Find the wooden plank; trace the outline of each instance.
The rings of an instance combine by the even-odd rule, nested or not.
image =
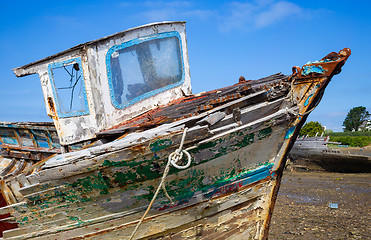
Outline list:
[[[282,94],[287,93],[287,88],[283,88],[282,81],[287,81],[287,76],[280,74],[276,74],[269,77],[256,81],[252,81],[247,83],[239,84],[201,94],[202,95],[194,95],[175,101],[169,105],[153,110],[125,123],[119,124],[122,126],[114,129],[108,130],[96,134],[100,137],[119,134],[124,134],[122,133],[133,131],[139,128],[143,125],[143,127],[155,127],[158,123],[171,122],[174,120],[183,118],[188,116],[197,115],[207,110],[209,105],[214,105],[210,108],[214,108],[241,97],[252,94],[262,88],[262,85],[266,85],[268,81],[272,82],[270,88],[280,84],[282,89],[286,89],[286,92],[282,91]],[[276,90],[278,95],[280,91]]]
[[[150,214],[152,221],[145,221],[145,222],[138,233],[137,237],[140,237],[147,232],[150,227],[148,224],[153,224],[154,221],[161,225],[157,225],[159,230],[163,231],[163,224],[166,223],[168,229],[172,229],[193,222],[198,219],[202,219],[206,217],[225,210],[230,209],[239,204],[253,200],[255,204],[249,205],[256,209],[260,204],[255,203],[259,200],[258,196],[262,196],[268,189],[266,183],[261,183],[261,186],[255,186],[252,188],[248,188],[243,190],[234,197],[232,201],[230,196],[224,196],[212,202],[205,202],[194,205],[186,209],[187,210],[179,209],[171,210],[170,213],[160,214],[154,212]],[[23,233],[22,238],[27,238],[39,236],[40,237],[48,233],[48,238],[53,237],[57,237],[58,233],[69,238],[79,236],[83,238],[90,237],[97,234],[101,231],[107,233],[111,232],[115,234],[117,238],[116,232],[120,230],[120,237],[130,234],[135,226],[136,220],[141,216],[141,212],[131,216],[131,217],[118,218],[110,220],[99,218],[93,219],[88,222],[83,222],[79,224],[67,225],[46,230],[40,230],[33,232],[28,229],[28,231],[16,230],[12,230],[16,236],[21,233]],[[188,212],[187,214],[183,214],[184,210]],[[104,235],[112,239],[114,239],[110,236]],[[194,218],[189,218],[189,216],[194,216]],[[54,233],[55,235],[49,236]],[[192,214],[193,211],[196,214]],[[5,232],[8,234],[11,232]]]

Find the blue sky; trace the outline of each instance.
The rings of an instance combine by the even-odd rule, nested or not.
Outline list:
[[[350,109],[357,106],[364,106],[371,112],[371,82],[369,57],[371,53],[371,1],[320,0],[306,1],[259,0],[251,1],[149,1],[79,1],[49,1],[2,1],[0,19],[0,121],[50,121],[45,110],[41,89],[37,75],[17,79],[11,69],[62,51],[76,45],[136,26],[164,20],[187,20],[187,36],[193,93],[210,90],[237,83],[239,76],[243,75],[247,79],[255,79],[279,72],[290,75],[292,66],[301,66],[309,61],[319,60],[330,52],[342,50],[345,46],[351,48],[352,54],[340,75],[335,76],[327,89],[320,105],[311,114],[308,121],[317,121],[335,131],[341,131],[344,118]]]

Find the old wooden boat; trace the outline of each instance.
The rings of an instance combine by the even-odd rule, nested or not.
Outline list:
[[[306,64],[302,68],[294,67],[292,75],[276,74],[254,81],[241,78],[235,85],[216,90],[192,95],[191,90],[187,46],[184,22],[161,22],[135,28],[79,45],[60,53],[15,69],[15,74],[19,77],[37,73],[40,77],[47,112],[54,123],[0,123],[0,136],[2,143],[2,168],[1,192],[8,205],[0,209],[0,214],[11,214],[5,221],[17,222],[18,228],[3,231],[4,239],[250,239],[266,239],[286,156],[307,116],[319,102],[324,91],[333,76],[338,73],[350,54],[348,47],[337,53],[331,53],[319,61]]]
[[[364,173],[371,173],[371,156],[359,151],[358,154],[349,152],[345,149],[335,148],[330,148],[327,144],[335,144],[339,145],[341,143],[331,142],[329,136],[311,137],[302,136],[297,139],[294,144],[288,155],[291,164],[290,168],[294,170],[324,171],[337,172]]]

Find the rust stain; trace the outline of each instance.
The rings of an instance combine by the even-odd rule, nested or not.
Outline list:
[[[129,149],[135,153],[136,153],[138,152],[143,154],[144,153],[145,153],[146,148],[147,147],[141,144],[137,145],[131,147],[128,147],[128,149]]]

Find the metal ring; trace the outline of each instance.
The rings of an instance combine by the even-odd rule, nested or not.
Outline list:
[[[187,157],[188,161],[186,165],[183,166],[177,165],[177,163],[180,159],[181,158],[174,159],[173,156],[179,153],[174,152],[169,155],[169,158],[170,162],[175,168],[180,169],[185,169],[189,167],[191,163],[191,156],[186,150],[182,150],[182,154],[183,152]]]

